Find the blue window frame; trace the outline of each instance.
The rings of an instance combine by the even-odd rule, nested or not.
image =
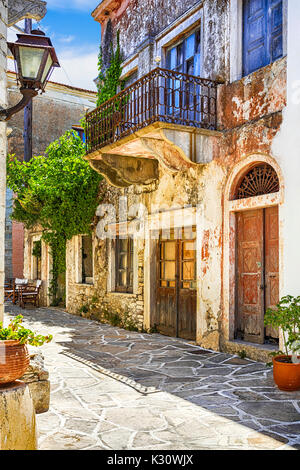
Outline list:
[[[78,135],[85,144],[85,133],[83,128],[78,126],[72,126],[72,130],[74,130]]]
[[[243,75],[247,75],[262,67],[263,67],[282,57],[283,53],[282,16],[282,0],[244,0],[243,7]]]
[[[194,76],[200,76],[201,70],[201,48],[200,27],[188,35],[181,41],[167,51],[166,61],[166,65],[168,69],[179,72],[188,74]],[[200,120],[199,106],[200,94],[200,87],[191,83],[187,88],[181,79],[170,79],[168,85],[169,94],[168,99],[168,107],[167,114],[175,116],[181,114],[181,117],[188,118],[195,120]]]

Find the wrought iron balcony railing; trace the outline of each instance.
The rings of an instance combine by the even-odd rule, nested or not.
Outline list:
[[[91,112],[86,115],[86,139],[87,153],[91,153],[107,145],[115,142],[157,121],[161,122],[206,129],[215,130],[217,123],[217,82],[166,69],[156,68],[113,97]]]

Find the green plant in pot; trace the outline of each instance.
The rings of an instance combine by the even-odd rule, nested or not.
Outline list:
[[[294,391],[300,389],[300,358],[298,354],[300,353],[300,297],[286,296],[280,300],[275,309],[268,309],[265,315],[264,322],[266,326],[271,326],[281,330],[284,344],[284,351],[279,351],[272,353],[273,359],[273,372],[274,380],[279,389],[285,391]]]
[[[36,334],[22,325],[23,317],[22,315],[18,315],[12,320],[7,327],[4,327],[2,323],[0,323],[0,386],[6,384],[13,382],[23,376],[29,366],[30,358],[29,353],[27,348],[27,344],[34,346],[40,346],[51,341],[52,339],[52,335],[45,336]]]

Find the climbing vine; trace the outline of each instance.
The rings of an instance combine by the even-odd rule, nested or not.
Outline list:
[[[122,66],[121,68],[122,60],[119,39],[119,31],[117,34],[117,40],[116,51],[114,49],[112,41],[110,45],[111,50],[109,67],[105,71],[104,69],[102,47],[100,44],[100,50],[98,58],[98,83],[97,106],[99,106],[114,96],[118,93],[118,87],[123,88],[123,83],[120,79],[122,71]]]
[[[95,172],[83,158],[85,151],[84,145],[79,137],[73,131],[68,131],[59,139],[50,144],[44,155],[35,157],[28,163],[18,161],[14,156],[8,156],[7,163],[7,186],[17,194],[14,204],[12,219],[23,223],[27,229],[31,229],[40,224],[43,230],[42,238],[50,247],[53,259],[52,276],[50,291],[54,303],[57,303],[58,281],[59,275],[65,273],[66,266],[65,262],[66,242],[76,235],[84,233],[91,233],[93,220],[96,208],[100,201],[99,190],[99,185],[102,178],[99,174]]]

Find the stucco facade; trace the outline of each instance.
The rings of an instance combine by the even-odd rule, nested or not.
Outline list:
[[[297,30],[297,1],[279,2],[282,40],[280,57],[244,76],[243,69],[243,0],[162,2],[137,0],[114,1],[103,0],[91,15],[101,23],[103,49],[107,51],[111,40],[115,43],[118,30],[123,57],[123,78],[140,79],[156,67],[169,68],[168,52],[195,31],[199,31],[201,56],[200,77],[215,81],[217,89],[217,122],[214,128],[194,128],[188,125],[159,123],[150,124],[122,138],[116,134],[114,140],[88,153],[87,158],[94,169],[107,177],[107,187],[103,202],[115,207],[117,225],[112,223],[103,207],[98,209],[93,239],[93,275],[87,284],[81,280],[82,258],[81,236],[75,237],[67,246],[66,302],[68,312],[101,319],[109,312],[119,312],[133,317],[137,326],[148,330],[156,326],[158,316],[157,309],[161,303],[157,264],[162,263],[159,255],[163,242],[152,236],[157,230],[175,230],[179,227],[195,227],[196,234],[194,267],[196,271],[193,306],[195,316],[194,339],[198,344],[215,350],[244,351],[251,357],[265,359],[270,349],[277,346],[262,338],[253,340],[237,337],[237,310],[241,295],[239,280],[240,253],[238,247],[242,245],[240,224],[250,214],[276,214],[276,272],[269,275],[273,280],[273,301],[287,294],[298,295],[297,275],[299,230],[295,220],[299,196],[296,132],[291,139],[291,131],[298,121],[298,108],[295,102],[297,71],[297,41],[292,39]],[[133,238],[131,292],[121,292],[116,290],[116,239],[101,239],[100,229],[105,218],[110,231],[119,234],[124,221],[128,221],[128,236]],[[244,177],[252,168],[269,168],[278,184],[277,190],[236,199],[236,193]],[[261,264],[245,254],[244,265],[249,261],[261,268]],[[128,216],[121,215],[120,204],[126,204]],[[266,286],[257,285],[257,297]],[[250,291],[252,304],[255,295]],[[108,66],[109,56],[103,60]],[[264,299],[271,295],[267,290]],[[146,169],[145,160],[151,164]]]

